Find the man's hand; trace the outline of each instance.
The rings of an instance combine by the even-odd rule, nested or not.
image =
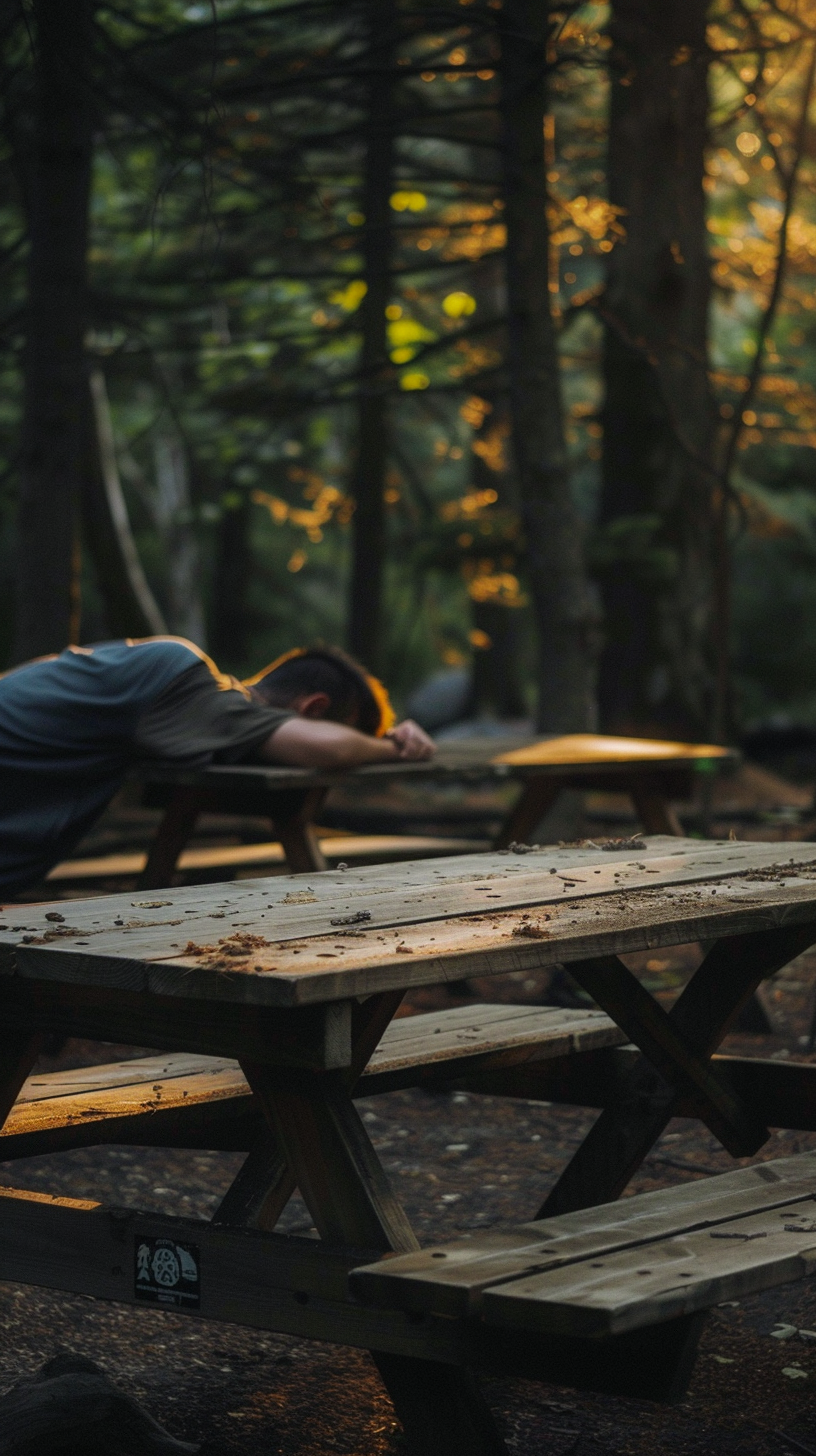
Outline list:
[[[337,722],[294,715],[274,731],[258,751],[258,757],[263,761],[302,767],[341,769],[396,760],[413,761],[429,759],[435,751],[434,744],[417,724],[407,721],[396,726],[389,734],[376,738]]]
[[[404,720],[383,736],[395,743],[398,758],[407,761],[420,761],[432,758],[436,750],[435,744],[419,725],[411,720]]]

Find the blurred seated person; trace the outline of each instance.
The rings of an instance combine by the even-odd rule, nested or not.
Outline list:
[[[432,741],[411,721],[396,724],[385,688],[340,649],[321,647],[293,650],[243,683],[224,673],[195,645],[183,638],[157,637],[68,648],[58,655],[28,662],[0,676],[0,890],[17,890],[40,879],[71,850],[111,800],[135,761],[155,758],[194,769],[214,764],[261,763],[339,769],[370,763],[425,759],[434,753]]]

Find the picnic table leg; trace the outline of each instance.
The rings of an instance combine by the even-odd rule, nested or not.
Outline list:
[[[206,792],[199,788],[184,785],[174,792],[151,846],[145,867],[137,882],[137,888],[145,890],[164,888],[171,884],[178,859],[193,831],[196,821],[206,802]]]
[[[353,1102],[343,1073],[300,1073],[283,1075],[255,1064],[245,1065],[244,1071],[278,1137],[322,1239],[366,1249],[407,1252],[419,1248],[404,1211],[393,1192]],[[413,1456],[503,1456],[505,1449],[473,1372],[431,1361],[371,1352],[404,1429]]]
[[[555,776],[541,776],[528,779],[522,787],[521,794],[505,819],[494,841],[493,849],[505,849],[512,843],[524,843],[560,795],[563,785]]]
[[[235,1227],[254,1227],[268,1232],[274,1229],[297,1185],[281,1145],[270,1128],[265,1127],[212,1217],[213,1223]],[[377,996],[353,1007],[353,1048],[352,1063],[345,1077],[347,1086],[352,1087],[362,1073],[403,998],[402,990]]]
[[[639,775],[632,779],[629,790],[635,810],[646,833],[683,837],[684,831],[676,812],[667,798],[658,778],[646,775]]]
[[[305,793],[301,805],[290,815],[276,817],[274,821],[275,829],[285,852],[288,868],[293,873],[322,871],[328,869],[328,863],[321,850],[314,827],[314,820],[320,809],[328,792],[327,788],[316,788]]]
[[[666,1076],[644,1055],[636,1063],[616,1104],[602,1112],[540,1209],[538,1217],[547,1217],[610,1201],[619,1197],[675,1113],[681,1091],[695,1084],[678,1063],[675,1075]],[[654,1002],[654,1026],[664,1018],[687,1045],[692,1056],[710,1058],[761,980],[774,973],[816,941],[816,924],[725,938],[715,943],[667,1017]],[[618,963],[634,984],[627,992],[622,978],[604,976],[601,967],[589,962],[570,965],[570,971],[636,1042],[649,1042],[649,1032],[634,1004],[647,994],[634,977]],[[712,1125],[704,1094],[698,1094],[699,1115]],[[727,1086],[718,1067],[717,1076]]]
[[[252,1227],[267,1231],[273,1230],[297,1186],[278,1142],[269,1129],[265,1129],[256,1142],[212,1217],[213,1224],[230,1227]]]
[[[44,1034],[24,1029],[5,1031],[0,1038],[0,1128],[2,1127],[37,1059],[46,1039]]]

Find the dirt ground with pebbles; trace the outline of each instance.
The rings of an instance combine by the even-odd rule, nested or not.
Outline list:
[[[121,1389],[137,1397],[174,1435],[201,1443],[202,1456],[394,1456],[406,1449],[390,1405],[367,1354],[233,1326],[209,1324],[168,1312],[125,1307],[0,1282],[0,1393],[60,1350],[72,1350],[97,1362]],[[619,1399],[522,1381],[485,1381],[487,1395],[512,1456],[652,1456],[656,1450],[678,1456],[816,1456],[816,1335],[816,1281],[805,1281],[715,1309],[708,1320],[688,1394],[673,1407]],[[468,1095],[415,1092],[390,1094],[359,1104],[369,1131],[423,1244],[531,1217],[594,1120],[584,1109]],[[241,1164],[241,1155],[121,1148],[94,1149],[0,1165],[1,1184],[204,1218],[211,1214]],[[736,1033],[723,1047],[746,1055],[813,1060],[807,1044],[816,1000],[816,950],[801,957],[766,985],[762,994],[773,1034]],[[736,1166],[706,1129],[695,1121],[672,1122],[632,1184],[629,1193],[677,1184]],[[669,1006],[700,958],[699,946],[628,958],[629,963],[663,1005]],[[537,1003],[566,994],[564,979],[540,975],[469,985],[473,998]],[[43,1069],[113,1060],[134,1050],[72,1042]],[[757,1161],[816,1148],[816,1135],[775,1131]],[[311,1233],[310,1214],[296,1196],[280,1223],[285,1232]],[[405,1013],[464,1002],[433,988],[415,994]],[[784,1341],[771,1333],[782,1324],[792,1328]]]

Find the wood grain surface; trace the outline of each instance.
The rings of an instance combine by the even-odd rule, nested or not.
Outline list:
[[[525,855],[495,852],[437,862],[419,862],[299,876],[5,908],[0,921],[0,974],[18,978],[120,989],[161,996],[286,1007],[327,1002],[441,981],[538,969],[556,963],[816,921],[816,844],[715,843],[654,837],[641,849],[606,852],[596,847],[545,849]]]
[[[551,1287],[549,1282],[566,1270],[577,1292],[596,1281],[608,1299],[610,1259],[637,1250],[637,1268],[649,1268],[650,1251],[662,1241],[726,1226],[726,1232],[743,1233],[739,1220],[770,1215],[773,1228],[787,1221],[814,1223],[813,1200],[816,1155],[809,1152],[616,1202],[510,1228],[498,1229],[358,1269],[351,1279],[352,1289],[364,1301],[408,1312],[458,1316],[481,1311],[489,1290],[522,1287],[529,1293]],[[804,1242],[785,1244],[785,1254],[816,1246],[816,1231],[805,1231]],[[724,1263],[731,1239],[715,1239],[710,1245],[715,1262]],[[566,1280],[557,1286],[559,1302],[569,1285]]]

